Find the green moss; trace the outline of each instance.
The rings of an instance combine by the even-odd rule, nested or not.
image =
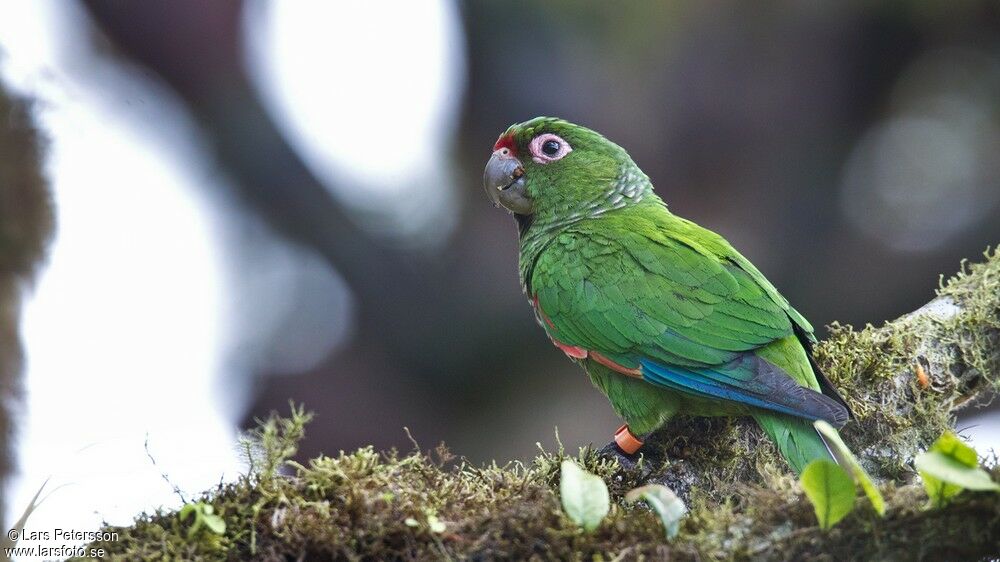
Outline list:
[[[928,510],[922,486],[914,482],[910,459],[953,423],[953,411],[986,388],[997,388],[1000,358],[1000,258],[989,252],[985,263],[969,266],[941,287],[935,304],[878,328],[834,326],[830,338],[816,347],[816,360],[849,401],[857,419],[842,434],[871,472],[885,480],[882,486],[888,504],[887,517],[879,520],[862,498],[854,512],[827,534],[816,528],[812,509],[768,440],[751,424],[739,419],[683,419],[672,422],[655,439],[640,464],[626,469],[588,449],[578,452],[577,461],[606,480],[614,502],[608,519],[593,533],[583,533],[561,513],[556,479],[566,451],[543,452],[531,462],[472,466],[441,449],[428,453],[376,452],[370,448],[313,459],[306,466],[290,462],[309,416],[294,408],[291,417],[266,419],[245,446],[252,470],[242,480],[209,492],[198,500],[210,503],[227,524],[224,535],[202,532],[189,537],[188,526],[172,510],[143,515],[130,527],[109,529],[118,533],[119,541],[100,544],[116,560],[318,560],[503,559],[613,560],[630,559],[722,560],[739,559],[974,559],[1000,555],[1000,495],[964,493],[944,509]],[[651,481],[664,482],[687,499],[690,511],[675,542],[666,543],[659,523],[649,510],[622,502],[626,490]],[[914,371],[918,362],[929,376],[929,386],[921,386]],[[995,460],[990,464],[995,479],[1000,475]]]
[[[908,472],[908,462],[917,451],[925,449],[946,429],[953,426],[955,411],[989,388],[1000,389],[1000,256],[988,250],[985,262],[969,266],[963,262],[960,273],[939,287],[937,299],[919,310],[876,329],[870,325],[859,331],[835,324],[829,338],[816,347],[816,359],[850,403],[858,421],[844,429],[848,443],[857,448],[875,474],[898,479]],[[918,379],[918,364],[929,384],[924,388]]]
[[[313,459],[307,466],[287,462],[293,473],[268,472],[266,462],[241,481],[215,490],[199,500],[210,503],[226,522],[225,536],[202,532],[192,537],[176,512],[164,511],[142,516],[130,527],[105,529],[117,532],[120,540],[93,545],[108,550],[111,560],[274,560],[543,559],[576,560],[655,559],[700,560],[814,558],[843,559],[843,552],[883,559],[910,554],[911,540],[919,540],[924,553],[956,559],[994,554],[1000,531],[1000,495],[965,493],[943,510],[924,511],[926,499],[918,484],[886,488],[889,518],[879,521],[861,499],[856,511],[827,535],[816,528],[810,505],[803,500],[793,478],[786,474],[769,474],[766,485],[730,483],[721,502],[719,493],[696,488],[689,493],[690,512],[676,541],[665,543],[661,526],[649,510],[624,504],[623,493],[643,480],[641,468],[628,470],[585,449],[575,459],[608,482],[614,503],[610,515],[594,533],[584,533],[561,513],[556,475],[565,451],[540,454],[531,464],[513,463],[480,467],[458,461],[442,448],[430,453],[377,453],[365,447],[351,453]],[[299,411],[290,419],[271,418],[257,436],[271,436],[271,446],[291,443],[289,435],[300,435],[304,419]],[[285,462],[273,447],[255,454]]]

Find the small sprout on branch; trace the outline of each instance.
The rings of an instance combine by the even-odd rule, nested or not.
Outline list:
[[[435,514],[432,513],[427,515],[427,520],[429,529],[434,533],[439,534],[446,532],[446,524],[438,518]]]
[[[433,510],[425,509],[426,528],[429,529],[432,533],[441,534],[445,532],[447,528],[446,524],[442,521],[441,521]],[[404,524],[409,527],[415,528],[423,526],[416,518],[409,517],[404,520]]]
[[[826,459],[819,459],[810,463],[801,474],[800,483],[807,496],[813,505],[820,528],[824,530],[828,530],[852,511],[855,503],[856,487],[848,473],[840,466],[834,462]]]
[[[181,509],[178,515],[178,519],[182,522],[186,520],[193,514],[194,518],[193,523],[188,530],[187,535],[189,539],[196,537],[199,532],[204,529],[216,535],[224,535],[226,530],[226,525],[224,520],[218,515],[214,513],[214,507],[210,504],[206,502],[196,502],[184,505]]]
[[[846,469],[855,482],[860,485],[876,513],[881,517],[885,515],[885,500],[870,476],[859,463],[856,458],[843,441],[837,431],[828,423],[822,420],[817,420],[813,425],[826,442],[840,466]]]
[[[988,473],[979,466],[978,457],[974,449],[964,443],[952,432],[946,431],[935,442],[928,451],[917,456],[914,461],[932,505],[938,507],[945,505],[949,500],[963,490],[1000,492],[1000,485],[993,481]]]
[[[653,484],[636,488],[627,493],[625,498],[630,504],[640,500],[645,501],[658,515],[664,527],[667,540],[675,538],[679,532],[680,522],[687,512],[687,508],[683,501],[668,487],[658,484]]]
[[[606,485],[600,477],[586,471],[570,460],[564,460],[561,464],[560,495],[563,509],[572,521],[587,531],[591,531],[597,528],[610,510],[610,496]]]

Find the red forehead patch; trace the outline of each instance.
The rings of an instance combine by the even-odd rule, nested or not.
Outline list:
[[[498,150],[502,148],[507,148],[511,153],[516,154],[517,151],[513,133],[505,133],[499,137],[494,146],[493,151]]]

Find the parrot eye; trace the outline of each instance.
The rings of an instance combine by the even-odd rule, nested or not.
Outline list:
[[[565,140],[554,134],[550,133],[544,133],[535,137],[530,143],[529,147],[533,160],[537,163],[544,164],[561,159],[572,150],[571,146]]]

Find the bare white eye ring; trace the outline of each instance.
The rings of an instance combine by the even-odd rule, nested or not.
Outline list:
[[[529,144],[529,148],[533,161],[539,164],[546,164],[560,159],[564,157],[573,150],[567,141],[556,135],[551,133],[544,133],[533,138]]]

